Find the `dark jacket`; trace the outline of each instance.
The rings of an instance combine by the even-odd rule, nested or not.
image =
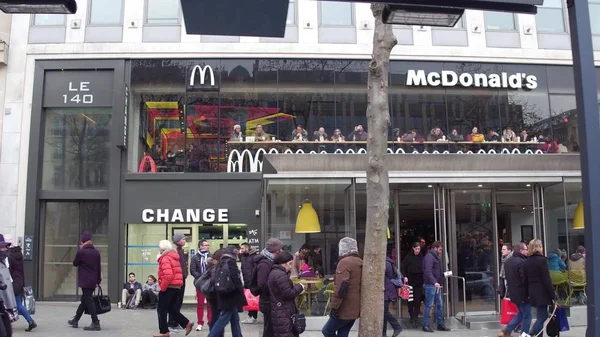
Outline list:
[[[72,266],[78,267],[78,284],[81,289],[95,289],[101,282],[101,257],[99,251],[90,243],[86,243],[77,252]]]
[[[523,267],[528,289],[529,303],[533,306],[541,306],[552,305],[555,297],[555,293],[550,276],[548,266],[548,261],[546,257],[537,253],[534,253],[524,262]]]
[[[425,285],[443,284],[443,280],[442,273],[440,257],[435,251],[429,251],[423,260],[423,281]]]
[[[191,258],[190,267],[190,273],[194,278],[195,279],[199,278],[208,267],[209,266],[208,259],[212,256],[208,251],[207,253],[207,257],[206,259],[204,268],[203,269],[202,262],[202,258],[201,253],[197,253]]]
[[[128,289],[126,290],[133,289],[135,293],[136,290],[142,290],[142,284],[136,281],[133,284],[129,282],[124,283],[124,288],[122,289]]]
[[[18,296],[22,294],[24,285],[24,261],[21,247],[17,246],[16,247],[10,248],[8,252],[9,265],[9,269],[12,280],[14,293]]]
[[[295,299],[303,290],[301,284],[293,285],[289,275],[281,265],[274,265],[268,279],[268,285],[271,295],[271,314],[270,318],[273,329],[274,335],[280,337],[291,337],[296,336],[292,328],[292,323],[291,316],[297,312],[296,303]]]
[[[393,265],[393,261],[390,257],[386,257],[386,264],[384,280],[384,301],[396,301],[398,297],[398,291],[396,287],[392,282],[392,279],[395,279],[397,276],[394,271],[395,269]]]
[[[513,255],[504,262],[504,266],[506,285],[505,297],[508,297],[514,303],[518,305],[528,302],[527,295],[528,291],[523,268],[524,262],[526,261],[526,257],[516,251]]]
[[[256,253],[255,251],[251,251],[247,254],[241,254],[241,269],[243,277],[244,285],[245,288],[249,287],[249,286],[251,279],[254,264],[254,260],[256,257]]]
[[[423,257],[421,254],[417,255],[414,254],[414,251],[411,250],[405,257],[401,264],[402,272],[403,276],[408,278],[409,285],[414,286],[423,286]]]
[[[243,284],[240,276],[240,272],[235,259],[230,255],[224,253],[215,271],[218,272],[218,268],[228,268],[230,277],[235,287],[235,291],[228,293],[217,293],[218,309],[224,311],[237,310],[242,312],[242,307],[247,305],[246,297],[245,297]]]
[[[257,269],[256,273],[257,283],[260,290],[259,295],[259,303],[270,303],[270,292],[268,286],[268,281],[269,275],[273,266],[273,261],[266,257],[262,255],[256,255],[254,261],[254,265],[255,263]]]
[[[217,264],[209,263],[208,262],[207,268],[205,272],[209,274],[210,275],[210,279],[208,280],[212,279],[217,268]],[[217,296],[216,293],[212,293],[208,294],[204,294],[207,300],[209,299],[212,300],[217,300]]]
[[[336,273],[334,281],[334,292],[331,301],[331,310],[337,310],[337,318],[343,320],[353,320],[360,317],[361,299],[361,285],[363,266],[363,260],[356,254],[351,254],[340,258],[336,269]]]
[[[177,246],[177,252],[179,256],[179,259],[183,273],[183,277],[184,283],[185,285],[185,281],[188,275],[188,262],[185,254],[182,248],[183,247]]]

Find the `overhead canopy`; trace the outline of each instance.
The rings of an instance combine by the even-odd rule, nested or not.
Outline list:
[[[15,14],[19,13],[24,14],[74,14],[77,10],[77,5],[75,0],[0,0],[0,10],[8,14]]]

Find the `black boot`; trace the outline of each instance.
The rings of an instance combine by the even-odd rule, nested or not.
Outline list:
[[[35,321],[31,321],[29,324],[28,328],[25,331],[29,332],[36,328],[37,326],[36,322]]]
[[[452,330],[448,328],[443,324],[438,324],[437,326],[437,330],[440,331],[450,331]]]
[[[432,328],[431,330],[431,327],[427,326],[423,326],[422,331],[432,333],[434,332]]]
[[[83,330],[88,331],[101,331],[101,327],[99,321],[97,322],[91,322],[93,323],[89,326],[84,328]]]
[[[71,326],[73,328],[78,328],[78,319],[76,319],[75,317],[73,318],[67,322],[69,326]]]

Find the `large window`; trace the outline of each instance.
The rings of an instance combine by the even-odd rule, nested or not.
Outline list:
[[[350,2],[324,1],[319,2],[320,8],[320,25],[325,26],[352,26],[354,22],[353,15],[353,4]]]
[[[89,231],[92,235],[93,246],[101,252],[101,267],[102,287],[107,291],[108,273],[108,202],[98,201],[72,202],[47,202],[43,203],[42,214],[43,261],[40,283],[42,287],[40,296],[44,299],[55,299],[70,300],[75,299],[77,295],[81,295],[77,280],[77,269],[72,265],[80,243],[80,236],[83,231]]]
[[[513,13],[497,12],[484,12],[484,17],[486,28],[487,30],[508,31],[513,31],[517,30],[516,19],[515,15]]]
[[[296,23],[296,0],[290,0],[289,2],[288,13],[286,23],[288,25],[295,25]]]
[[[536,20],[537,30],[541,32],[546,32],[557,33],[566,32],[565,19],[563,9],[563,1],[559,0],[545,0],[543,6],[538,7],[538,12],[536,16],[535,15]]]
[[[175,0],[146,0],[146,23],[151,25],[172,24],[178,24],[179,22],[180,12],[179,1]]]
[[[111,120],[111,109],[89,108],[84,110],[72,109],[45,109],[44,114],[44,140],[42,174],[42,189],[51,190],[89,190],[108,189],[110,132]]]
[[[89,25],[118,25],[122,23],[123,0],[91,0],[90,4],[89,17]]]
[[[33,25],[42,26],[57,26],[64,25],[66,16],[65,15],[57,14],[35,14],[33,18]]]

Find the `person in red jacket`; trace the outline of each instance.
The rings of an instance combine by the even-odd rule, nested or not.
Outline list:
[[[167,313],[180,325],[185,328],[186,337],[192,330],[194,323],[181,314],[177,301],[180,290],[184,283],[183,278],[183,271],[179,259],[179,254],[174,250],[170,241],[162,239],[159,243],[159,253],[158,261],[159,265],[158,274],[158,283],[160,288],[157,312],[158,312],[159,333],[154,335],[154,337],[169,337],[169,330],[167,320]]]

